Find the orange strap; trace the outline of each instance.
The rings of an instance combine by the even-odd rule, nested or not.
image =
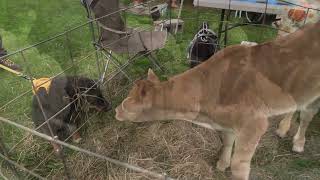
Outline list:
[[[51,84],[51,81],[53,81],[49,78],[38,78],[40,79],[35,79],[32,81],[34,85],[35,89],[33,89],[33,93],[34,95],[36,90],[36,93],[39,89],[40,88],[42,87],[46,89],[48,95]]]

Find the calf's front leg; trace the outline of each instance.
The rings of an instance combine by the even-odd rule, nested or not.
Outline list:
[[[243,126],[238,133],[237,131],[236,133],[235,146],[234,153],[232,157],[231,163],[232,179],[235,180],[247,180],[249,179],[250,169],[251,160],[262,135],[266,132],[268,125],[267,118],[255,121],[253,121],[249,122],[247,126]]]

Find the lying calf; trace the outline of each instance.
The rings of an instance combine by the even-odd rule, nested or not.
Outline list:
[[[75,142],[79,142],[81,138],[79,133],[75,131],[79,122],[79,115],[83,110],[84,106],[91,108],[94,108],[99,111],[106,111],[110,110],[110,106],[103,96],[100,90],[92,79],[81,77],[56,77],[50,81],[43,83],[49,79],[41,79],[37,81],[41,86],[35,85],[37,94],[33,96],[32,113],[32,118],[36,127],[42,125],[45,121],[46,118],[51,118],[54,115],[61,110],[62,110],[58,115],[49,121],[50,129],[47,124],[43,125],[40,129],[41,132],[51,136],[51,129],[54,136],[57,136],[59,140],[64,140],[73,133],[72,137]],[[58,155],[61,149],[59,145],[52,143],[55,151]],[[41,102],[43,110],[46,116],[45,118],[40,107],[36,95],[38,96],[40,102]],[[71,105],[66,108],[64,107],[71,103]],[[80,96],[82,93],[86,93],[84,95]],[[84,92],[88,90],[88,92]]]
[[[224,147],[217,165],[218,170],[224,170],[231,166],[232,175],[233,179],[242,180],[247,180],[249,177],[251,160],[261,136],[265,133],[268,127],[268,118],[284,114],[288,116],[281,122],[278,134],[284,135],[290,125],[291,115],[297,110],[301,111],[300,127],[294,138],[293,145],[293,151],[303,151],[306,130],[310,122],[320,106],[320,22],[274,41],[252,46],[238,45],[225,48],[198,66],[172,78],[162,83],[153,72],[149,70],[148,79],[137,81],[125,100],[116,108],[116,119],[123,121],[146,122],[144,121],[175,119],[188,121],[210,129],[215,129],[223,132],[223,141]],[[234,149],[232,154],[233,144]]]

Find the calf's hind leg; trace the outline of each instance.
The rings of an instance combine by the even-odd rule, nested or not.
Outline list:
[[[234,153],[232,157],[231,163],[232,179],[235,180],[247,180],[249,179],[250,169],[251,160],[254,154],[256,148],[259,142],[262,135],[266,132],[268,125],[267,118],[249,122],[247,125],[242,127],[239,132],[236,133],[235,146]]]
[[[233,145],[235,140],[235,134],[232,132],[230,132],[224,131],[222,135],[223,147],[220,157],[219,161],[217,163],[217,169],[221,171],[225,171],[226,168],[230,167],[230,163],[231,159]]]
[[[317,113],[317,110],[315,109],[309,109],[301,111],[300,116],[300,123],[299,128],[295,136],[294,137],[293,142],[293,146],[292,150],[296,152],[302,152],[304,151],[305,139],[305,134],[308,127],[315,114]]]

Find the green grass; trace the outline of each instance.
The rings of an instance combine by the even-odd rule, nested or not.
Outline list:
[[[69,28],[86,21],[86,17],[84,9],[77,0],[69,1],[65,0],[61,1],[29,1],[25,0],[13,1],[6,0],[0,2],[0,33],[3,39],[3,44],[8,51],[12,52],[18,49],[32,45],[48,38]],[[29,74],[26,69],[30,70],[33,77],[50,77],[60,72],[67,67],[71,65],[71,55],[76,61],[87,55],[92,49],[89,29],[86,27],[68,34],[69,42],[66,35],[27,51],[24,53],[27,63],[24,62],[20,54],[15,55],[9,58],[23,67],[25,73]],[[17,147],[16,151],[12,152],[12,158],[23,164],[28,168],[35,167],[48,152],[50,152],[50,148],[43,141],[32,138],[28,138],[25,143]],[[5,71],[0,70],[0,78],[1,82],[0,87],[1,91],[0,96],[0,106],[31,88],[30,82],[15,76]],[[31,118],[31,108],[32,93],[29,93],[22,98],[6,107],[5,111],[0,111],[0,116],[8,118],[33,129],[33,124]],[[0,135],[4,140],[9,149],[28,133],[26,133],[11,126],[1,123],[0,130]],[[38,173],[45,176],[51,171],[57,171],[62,167],[60,161],[53,158],[49,160],[43,168]],[[90,67],[95,67],[94,56],[90,56],[86,62],[80,64],[80,67],[72,69],[65,73],[71,74],[77,69],[81,70],[85,74],[90,74]]]
[[[85,11],[78,0],[63,0],[57,1],[1,0],[0,5],[0,33],[3,37],[5,48],[10,52],[29,46],[86,21]],[[78,62],[92,51],[89,28],[85,26],[68,34],[52,41],[28,50],[25,54],[28,63],[24,63],[19,54],[9,58],[28,70],[29,68],[34,77],[48,77],[53,76],[72,64],[71,58]],[[166,47],[160,50],[156,55],[158,59],[167,69],[166,73],[161,75],[163,79],[188,69],[186,58],[186,50],[202,20],[208,21],[212,29],[217,33],[219,18],[219,10],[202,8],[198,11],[187,4],[182,13],[182,17],[185,21],[184,31],[174,36],[170,35]],[[289,153],[292,141],[284,140],[277,150],[266,147],[266,150],[258,151],[253,166],[271,177],[278,179],[289,179],[295,175],[307,172],[312,177],[320,177],[319,172],[320,165],[319,156],[315,157],[316,151],[309,154],[287,158],[280,158],[283,160],[272,161],[274,154]],[[13,159],[31,169],[35,167],[51,149],[44,141],[34,137],[29,139],[11,153]],[[30,82],[26,81],[0,69],[1,90],[0,97],[0,106],[24,92],[30,89]],[[277,32],[269,29],[249,26],[229,30],[229,38],[228,45],[238,44],[243,40],[261,42],[274,38]],[[31,128],[33,127],[30,111],[32,94],[30,93],[7,107],[4,111],[0,111],[0,115]],[[79,62],[77,67],[65,72],[69,74],[77,73],[95,78],[98,77],[95,61],[95,54],[91,54],[89,58]],[[1,123],[0,130],[0,135],[4,140],[7,146],[11,147],[23,137],[26,133],[13,127]],[[36,172],[44,176],[54,174],[62,168],[61,162],[54,158],[50,158],[46,165],[36,169]],[[151,24],[150,18],[126,14],[127,24],[131,27],[150,28]],[[142,59],[130,67],[129,73],[135,76],[145,73],[150,64],[147,59]],[[103,115],[95,120],[103,125]],[[231,18],[234,22],[240,22],[244,20]],[[318,137],[312,134],[308,137]],[[177,12],[172,13],[174,17]]]

